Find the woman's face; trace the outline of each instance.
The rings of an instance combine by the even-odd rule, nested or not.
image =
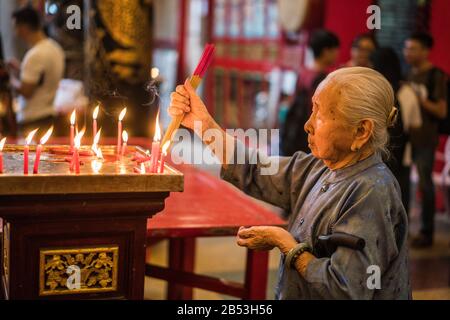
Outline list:
[[[351,148],[355,135],[355,130],[346,123],[342,115],[338,110],[339,98],[339,91],[331,81],[318,87],[312,99],[313,105],[312,113],[309,119],[305,125],[305,130],[308,134],[308,143],[312,153],[316,158],[321,159],[328,165],[339,162],[351,153]]]

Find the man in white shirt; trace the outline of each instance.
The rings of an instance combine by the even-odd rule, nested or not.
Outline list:
[[[47,37],[43,31],[41,25],[39,13],[31,7],[25,7],[13,13],[13,17],[16,33],[19,38],[24,41],[29,48],[21,64],[17,62],[10,62],[9,65],[12,70],[12,78],[11,83],[18,95],[19,109],[17,115],[17,121],[19,125],[20,134],[24,135],[35,128],[40,127],[44,130],[53,123],[53,119],[55,115],[55,111],[53,103],[60,80],[63,78],[65,65],[65,57],[64,52],[60,45],[53,40]]]

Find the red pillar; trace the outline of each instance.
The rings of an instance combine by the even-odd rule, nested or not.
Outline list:
[[[245,285],[246,293],[244,297],[245,300],[266,300],[266,294],[268,274],[269,252],[267,251],[257,251],[248,249],[247,252],[246,273],[245,278]]]

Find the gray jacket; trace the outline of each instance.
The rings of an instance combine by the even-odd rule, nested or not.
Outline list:
[[[279,268],[279,276],[276,294],[276,299],[411,299],[407,245],[408,225],[407,215],[401,201],[398,183],[379,155],[375,154],[351,166],[337,170],[329,170],[322,161],[309,154],[298,152],[291,157],[269,158],[279,162],[279,171],[274,175],[261,175],[262,162],[231,165],[221,171],[222,178],[231,183],[249,195],[285,209],[288,215],[289,222],[288,229],[298,242],[306,242],[313,246],[314,252],[318,259],[312,261],[307,268],[306,276],[302,277],[297,271],[284,265],[282,256]],[[342,232],[363,238],[367,244],[362,252],[340,246],[331,256],[320,256],[316,249],[317,236],[334,232]],[[380,289],[374,288],[376,273],[375,269],[380,271]],[[256,154],[254,150],[246,149],[247,160]]]

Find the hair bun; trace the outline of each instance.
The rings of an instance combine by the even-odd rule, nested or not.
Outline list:
[[[397,117],[398,113],[398,109],[394,106],[393,106],[391,111],[388,117],[387,122],[387,126],[389,127],[393,127],[395,124]]]

